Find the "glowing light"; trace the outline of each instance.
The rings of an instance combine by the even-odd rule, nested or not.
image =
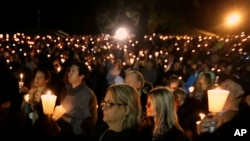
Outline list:
[[[240,21],[240,15],[238,13],[235,13],[231,14],[228,16],[226,21],[227,25],[232,26],[238,24]]]
[[[53,114],[54,110],[55,104],[57,97],[56,95],[52,95],[50,90],[49,92],[48,90],[47,94],[45,94],[41,95],[41,98],[43,110],[44,114],[50,115]]]
[[[119,28],[116,32],[115,34],[115,38],[120,39],[118,40],[123,40],[128,37],[128,33],[126,29],[124,28]]]
[[[199,113],[200,119],[203,120],[205,116],[205,114],[201,113]]]
[[[206,91],[208,92],[208,101],[209,111],[213,113],[216,113],[221,111],[229,94],[229,91],[225,90],[215,89],[210,90]]]

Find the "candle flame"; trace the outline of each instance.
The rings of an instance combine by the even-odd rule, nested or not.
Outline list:
[[[20,81],[22,81],[23,77],[23,73],[21,73],[20,76]]]
[[[190,88],[189,86],[189,91],[191,94],[194,90],[194,87],[192,86]]]
[[[205,114],[201,113],[199,115],[201,120],[203,120],[205,116]]]
[[[47,92],[47,95],[52,95],[52,93],[49,89]]]
[[[21,80],[23,78],[23,74],[21,72],[20,76]]]
[[[29,102],[30,98],[30,96],[31,95],[28,94],[24,95],[24,100],[27,102]]]

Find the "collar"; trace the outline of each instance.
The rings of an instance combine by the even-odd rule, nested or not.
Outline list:
[[[85,83],[82,83],[80,84],[76,87],[74,88],[70,85],[69,84],[67,88],[69,93],[74,94],[76,93],[87,86],[86,85]]]

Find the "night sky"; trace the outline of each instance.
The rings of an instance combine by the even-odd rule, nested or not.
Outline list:
[[[56,29],[66,31],[71,33],[75,33],[77,32],[81,33],[88,32],[94,32],[93,28],[93,22],[94,18],[92,15],[93,11],[93,7],[88,1],[78,2],[74,1],[76,0],[72,0],[69,2],[64,2],[56,3],[52,1],[46,0],[34,0],[33,3],[23,1],[21,2],[15,2],[14,7],[9,0],[6,6],[1,5],[0,12],[1,13],[0,32],[11,32],[27,30],[46,29]]]
[[[98,33],[95,14],[96,16],[97,7],[105,7],[102,0],[80,0],[82,1],[73,0],[62,2],[57,3],[51,0],[34,0],[33,2],[23,1],[16,1],[10,0],[5,2],[5,4],[1,4],[0,12],[1,16],[0,28],[0,32],[13,32],[29,30],[41,30],[46,29],[57,30],[61,30],[71,34],[91,34]],[[182,7],[178,6],[179,10],[172,6],[172,10],[176,15],[176,11],[180,10],[179,14],[183,14],[184,16],[189,18],[189,23],[193,26],[201,26],[208,29],[214,27],[212,28],[217,28],[213,25],[222,18],[224,12],[228,10],[233,7],[239,7],[242,9],[243,5],[245,10],[249,6],[249,0],[210,0],[206,2],[197,0],[180,0]],[[160,0],[171,5],[171,4],[177,4],[170,0]],[[249,18],[249,9],[247,15]],[[192,6],[188,2],[192,2]],[[192,7],[196,4],[196,8]],[[171,6],[167,8],[171,10]],[[108,1],[112,2],[112,0],[106,0]],[[96,20],[102,20],[101,18]],[[246,25],[243,27],[246,28]]]

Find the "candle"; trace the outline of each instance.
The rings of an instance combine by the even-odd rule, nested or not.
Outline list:
[[[24,98],[25,102],[29,102],[30,98],[30,94],[25,94],[23,98]]]
[[[225,90],[218,89],[214,89],[212,90],[208,90],[208,101],[209,111],[213,113],[217,113],[221,111],[222,110],[227,98],[229,94],[229,91]]]
[[[196,121],[196,131],[199,136],[201,129],[200,131],[200,127],[201,121]]]
[[[20,81],[22,82],[23,77],[23,73],[21,73],[20,76]]]
[[[22,88],[24,84],[23,79],[23,73],[20,74],[19,89],[20,88]]]
[[[199,115],[202,122],[203,118],[204,120],[205,114],[201,113]]]
[[[57,98],[58,97],[54,95],[53,96],[49,90],[47,94],[45,94],[41,95],[41,97],[43,109],[44,114],[50,115],[53,114],[56,100]]]
[[[61,105],[58,106],[57,107],[56,105],[55,110],[53,114],[52,119],[56,121],[57,120],[66,112],[64,107]]]
[[[157,58],[159,54],[160,53],[156,51],[155,54],[156,59]]]
[[[19,88],[22,88],[24,84],[24,82],[20,81],[19,82]]]
[[[61,67],[59,67],[61,66],[57,67],[57,72],[60,72],[61,71]]]
[[[134,58],[130,58],[130,61],[129,59],[131,66],[134,62]]]
[[[189,88],[189,93],[192,93],[194,91],[194,87],[192,86],[190,87]]]

